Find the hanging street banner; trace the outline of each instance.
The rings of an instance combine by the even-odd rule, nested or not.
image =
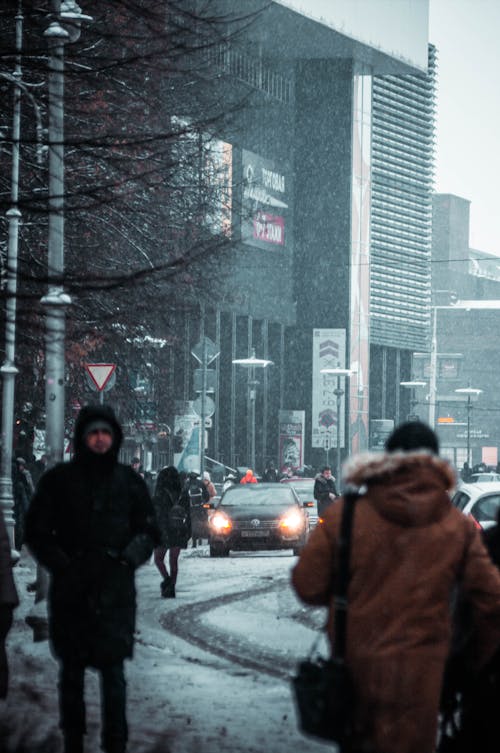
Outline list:
[[[305,411],[301,410],[296,411],[290,410],[279,410],[279,468],[282,472],[289,468],[295,471],[304,465],[304,441],[305,419]]]
[[[113,383],[110,383],[111,377],[115,374],[116,364],[96,363],[94,364],[85,364],[86,373],[90,376],[90,384],[93,389],[100,392],[105,390],[107,386],[109,390]]]
[[[312,448],[337,447],[337,397],[334,392],[337,386],[337,379],[335,375],[321,374],[321,369],[328,368],[345,368],[346,358],[346,329],[313,329],[312,375]],[[345,395],[342,394],[340,404],[340,423],[339,430],[340,446],[344,447],[344,415]],[[340,387],[345,390],[345,377],[340,377]]]
[[[200,470],[200,459],[199,434],[200,418],[193,408],[193,401],[175,401],[174,432],[173,436],[174,452],[174,464],[179,471],[185,471]]]

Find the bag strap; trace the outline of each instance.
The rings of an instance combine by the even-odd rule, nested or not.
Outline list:
[[[355,501],[359,495],[358,490],[351,489],[343,493],[344,503],[341,524],[338,551],[338,574],[335,582],[334,599],[334,635],[333,656],[340,659],[344,659],[346,640],[347,614],[347,594],[349,579],[349,569],[351,546],[351,539]]]

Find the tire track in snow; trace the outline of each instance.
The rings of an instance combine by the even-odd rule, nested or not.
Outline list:
[[[297,659],[286,657],[263,647],[258,647],[243,638],[202,622],[203,614],[222,606],[281,589],[287,581],[286,577],[272,583],[258,588],[219,596],[180,607],[161,615],[160,622],[163,628],[199,648],[247,669],[267,674],[272,677],[288,680],[295,668]]]

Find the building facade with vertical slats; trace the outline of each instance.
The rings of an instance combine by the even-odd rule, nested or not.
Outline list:
[[[373,76],[372,123],[372,207],[371,230],[371,303],[370,344],[409,351],[426,349],[428,342],[430,307],[431,278],[433,160],[435,117],[436,54],[434,46],[429,45],[428,72],[420,74]]]

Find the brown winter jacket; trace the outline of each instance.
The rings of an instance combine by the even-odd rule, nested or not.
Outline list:
[[[481,639],[477,657],[478,664],[485,661],[500,643],[500,575],[489,559],[474,523],[451,505],[448,493],[455,483],[454,474],[446,461],[422,452],[357,456],[347,467],[346,479],[366,492],[356,501],[351,548],[351,573],[348,594],[347,658],[356,690],[356,727],[354,749],[366,753],[431,753],[435,746],[438,709],[444,665],[450,642],[450,597],[459,578],[473,606]],[[325,511],[324,520],[312,533],[293,572],[292,581],[299,596],[310,605],[330,605],[328,632],[331,641],[333,629],[332,590],[343,502],[341,498]]]

